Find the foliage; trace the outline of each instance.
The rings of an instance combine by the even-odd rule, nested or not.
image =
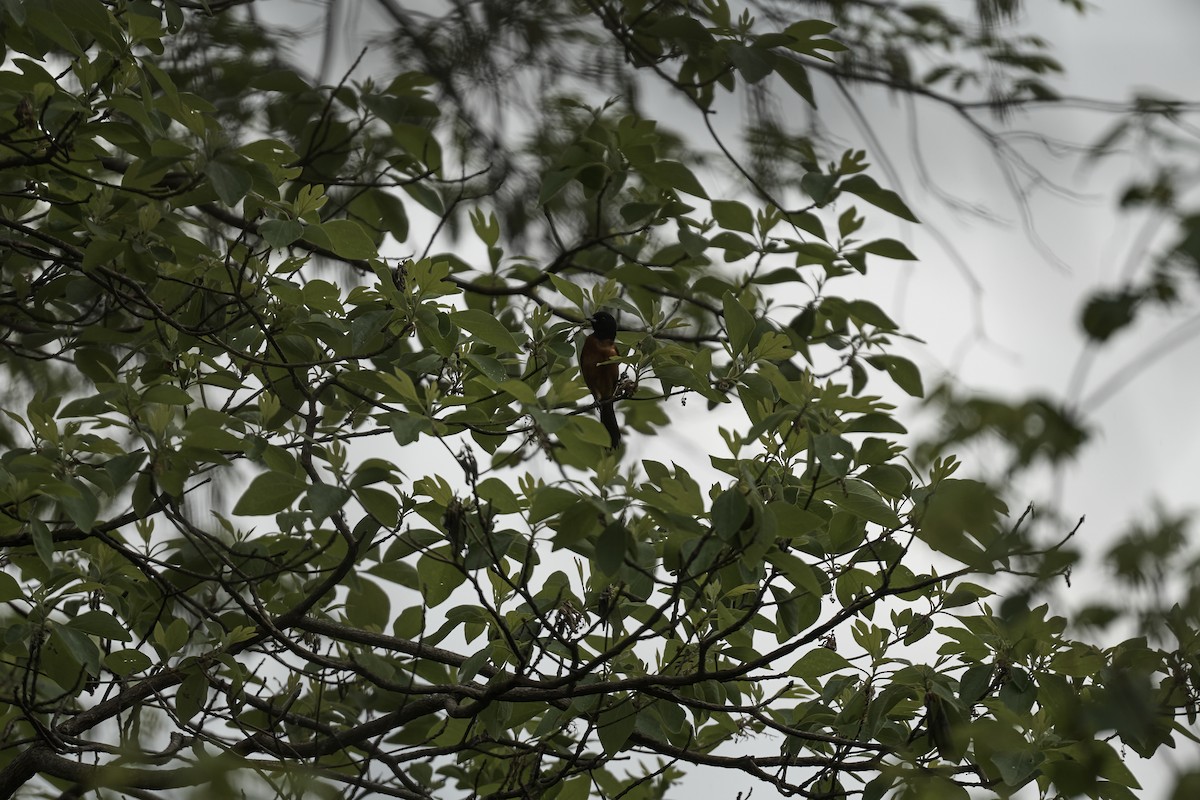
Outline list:
[[[1122,761],[1195,736],[1198,598],[1146,611],[1154,632],[1104,647],[1079,637],[1036,593],[1071,569],[1070,530],[1047,543],[1010,515],[997,487],[957,475],[953,456],[914,465],[890,397],[925,393],[919,370],[893,348],[902,331],[875,303],[836,294],[847,278],[914,257],[901,242],[871,234],[865,213],[916,221],[903,199],[873,176],[864,151],[827,152],[819,139],[774,136],[803,157],[772,173],[746,165],[710,125],[727,94],[762,85],[812,105],[811,71],[836,66],[848,46],[825,19],[735,16],[727,4],[482,4],[453,28],[401,27],[414,64],[390,77],[318,85],[289,62],[276,34],[227,3],[57,0],[2,8],[8,69],[0,73],[0,156],[6,436],[0,467],[4,690],[0,695],[0,796],[71,796],[106,788],[143,797],[181,787],[251,796],[662,797],[686,775],[723,769],[740,785],[812,797],[965,797],[970,786],[1007,796],[1032,783],[1047,795],[1129,798],[1138,783]],[[722,413],[688,415],[688,436],[710,447],[720,481],[704,487],[682,465],[612,453],[574,366],[581,320],[601,306],[619,312],[630,395],[618,403],[623,422],[645,441],[680,426],[681,400]],[[501,53],[549,76],[518,147],[470,113],[470,95],[509,80],[490,58]],[[1050,404],[1013,409],[979,403],[943,445],[1034,415],[1054,423],[1059,440],[1029,443],[1025,459],[1069,457],[1084,434]],[[1113,552],[1126,581],[1143,584],[1186,551],[1178,520],[1165,519],[1131,552]],[[643,73],[712,131],[719,152],[705,157],[642,110]],[[572,91],[566,52],[604,58],[598,81],[627,90],[605,104]],[[455,252],[437,252],[425,228],[457,234]],[[833,18],[866,36],[847,16],[873,4],[838,3]],[[433,453],[452,452],[460,474],[439,474]],[[1099,627],[1122,610],[1097,605],[1085,621]],[[1000,576],[1018,588],[1010,601],[992,595]],[[1016,74],[1047,65],[1009,57]]]
[[[1134,322],[1145,306],[1174,307],[1195,298],[1193,286],[1200,275],[1200,213],[1193,198],[1194,164],[1200,155],[1188,114],[1196,109],[1185,102],[1146,95],[1136,98],[1132,108],[1117,119],[1091,147],[1090,160],[1099,161],[1135,141],[1149,166],[1150,175],[1133,180],[1120,197],[1121,207],[1131,213],[1148,210],[1153,212],[1152,220],[1170,232],[1157,257],[1151,260],[1148,269],[1126,271],[1121,285],[1096,292],[1083,309],[1081,323],[1090,340],[1104,342]]]

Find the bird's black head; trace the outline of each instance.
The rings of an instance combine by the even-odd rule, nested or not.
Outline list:
[[[615,318],[609,313],[602,311],[598,311],[588,319],[592,323],[594,334],[601,339],[615,339],[617,332],[617,327]]]

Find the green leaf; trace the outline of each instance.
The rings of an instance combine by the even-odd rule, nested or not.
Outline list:
[[[481,355],[477,353],[467,355],[467,362],[495,384],[499,384],[508,378],[508,373],[505,369],[503,363],[489,355]]]
[[[115,651],[106,656],[103,660],[104,665],[115,674],[122,677],[127,677],[149,669],[153,663],[147,655],[137,650],[129,649]]]
[[[579,496],[574,492],[555,486],[542,486],[537,488],[532,497],[530,512],[530,521],[534,523],[543,521],[564,511],[578,502]]]
[[[774,60],[774,68],[778,75],[802,98],[813,108],[817,108],[811,82],[806,68],[798,61],[783,54],[777,54]]]
[[[894,239],[886,238],[873,241],[863,245],[858,249],[862,252],[898,260],[917,260],[916,256],[902,243]]]
[[[845,432],[860,432],[905,434],[908,430],[890,414],[871,412],[852,419],[845,428]]]
[[[587,775],[580,775],[565,781],[561,784],[562,788],[558,793],[555,800],[586,800],[590,797],[591,781],[591,777]]]
[[[6,602],[24,598],[24,594],[17,580],[11,575],[6,572],[0,571],[0,602]]]
[[[438,173],[442,166],[442,148],[432,131],[426,126],[398,122],[391,125],[391,132],[395,142],[434,173]],[[428,184],[419,182],[406,183],[406,188],[420,187],[428,189]],[[409,192],[419,202],[423,202],[420,191]],[[440,201],[436,201],[431,198],[425,198],[431,202],[425,207],[430,207],[435,204],[441,206]]]
[[[643,174],[651,183],[664,189],[676,189],[695,196],[707,199],[707,194],[702,185],[688,167],[677,161],[663,160],[647,165],[642,169]]]
[[[724,491],[714,502],[711,513],[714,529],[720,536],[727,538],[738,531],[744,524],[750,511],[750,507],[743,493],[735,488]]]
[[[796,269],[792,267],[783,267],[758,274],[754,278],[754,284],[771,285],[783,283],[801,283],[803,279],[800,272]]]
[[[847,479],[834,486],[818,491],[817,497],[831,502],[835,505],[861,518],[888,528],[899,528],[901,523],[897,515],[882,499],[876,490],[868,484],[854,479]]]
[[[436,551],[420,556],[417,566],[421,592],[428,606],[434,608],[444,602],[456,588],[464,582],[465,577],[458,567],[449,561],[449,548],[443,547]]]
[[[109,35],[113,21],[103,4],[88,0],[54,0],[53,5],[56,13],[64,20],[69,20],[73,29],[86,32],[104,37],[109,44],[116,44]]]
[[[1031,750],[1022,750],[1014,752],[1004,752],[993,754],[991,759],[999,771],[1001,778],[1007,786],[1020,787],[1033,778],[1038,766],[1046,759],[1042,753]]]
[[[21,13],[28,13],[28,19],[32,28],[52,41],[64,50],[76,56],[82,56],[84,51],[62,16],[47,3],[28,3],[16,2],[15,6],[24,8]],[[12,1],[5,4],[10,8],[15,7]]]
[[[582,312],[585,307],[585,301],[583,290],[577,285],[568,279],[555,274],[550,274],[549,278],[551,282],[559,292],[577,308]]]
[[[478,496],[491,503],[496,511],[500,513],[516,513],[522,506],[521,501],[507,482],[495,477],[491,477],[480,482],[477,487]]]
[[[163,650],[169,656],[178,653],[189,641],[191,631],[187,621],[177,617],[164,627],[161,622],[156,624],[153,639]]]
[[[876,464],[868,467],[856,475],[889,497],[896,499],[902,498],[908,490],[911,483],[911,476],[905,468],[894,464]]]
[[[398,500],[393,492],[366,486],[361,486],[354,490],[355,496],[369,515],[385,528],[390,529],[394,528],[399,520],[400,506]]]
[[[175,710],[179,721],[187,721],[199,714],[207,702],[209,687],[208,681],[202,669],[197,666],[193,666],[177,689],[175,701]]]
[[[440,195],[435,188],[426,184],[414,182],[405,184],[403,189],[424,208],[437,216],[445,215],[445,206]]]
[[[56,638],[63,643],[66,649],[79,665],[83,666],[91,675],[98,675],[100,665],[100,650],[87,634],[64,626],[57,626],[53,628],[52,638]]]
[[[852,668],[852,665],[843,656],[831,649],[819,646],[815,646],[805,654],[787,671],[789,675],[810,681],[835,671]]]
[[[575,177],[583,166],[564,167],[548,171],[543,178],[539,191],[538,204],[543,206],[556,197]]]
[[[234,165],[215,160],[209,162],[206,168],[206,173],[210,179],[213,187],[221,201],[226,205],[231,207],[236,206],[252,187],[253,181],[251,174],[246,170]]]
[[[714,218],[719,225],[725,228],[752,234],[755,227],[754,216],[750,209],[743,203],[737,201],[715,200],[711,203]]]
[[[772,54],[756,47],[750,47],[734,44],[727,46],[730,59],[744,79],[747,84],[755,84],[772,73],[774,62]]]
[[[961,760],[967,745],[967,741],[961,730],[961,712],[952,701],[934,692],[926,692],[926,726],[929,738],[933,741],[941,758],[953,763]]]
[[[637,710],[630,702],[618,702],[615,706],[605,710],[600,714],[597,732],[606,755],[612,756],[620,752],[634,731],[637,719]]]
[[[111,266],[118,257],[125,252],[127,246],[126,242],[108,238],[96,237],[86,247],[82,261],[82,266],[85,272],[93,271],[96,267]],[[92,373],[88,373],[90,378]]]
[[[167,383],[160,383],[148,388],[142,395],[142,402],[147,403],[156,403],[168,405],[191,405],[195,400],[191,394],[178,386]]]
[[[258,475],[242,495],[233,509],[233,514],[241,516],[253,516],[274,514],[289,508],[309,485],[303,480],[293,475],[272,471]]]
[[[373,194],[380,216],[380,222],[386,231],[391,234],[397,242],[403,242],[407,240],[410,226],[407,210],[403,202],[396,196],[388,192],[377,192]]]
[[[451,312],[450,317],[454,324],[479,338],[497,349],[500,353],[505,354],[520,352],[520,346],[512,333],[493,315],[478,309]]]
[[[775,527],[780,537],[790,539],[800,538],[816,531],[826,523],[821,517],[794,504],[782,501],[773,501],[767,505],[767,512],[775,519]]]
[[[319,523],[339,511],[352,496],[349,490],[337,485],[324,483],[315,483],[308,489],[307,496],[308,502],[312,511],[314,523]]]
[[[624,564],[629,539],[627,530],[619,521],[609,524],[600,534],[595,543],[595,565],[604,575],[615,576],[619,574]]]
[[[904,391],[911,396],[919,398],[925,396],[920,372],[914,363],[903,357],[892,355],[880,355],[866,358],[866,362],[879,369],[886,371],[895,383]]]
[[[324,247],[342,258],[359,260],[376,257],[378,253],[375,243],[359,223],[348,219],[338,219],[308,226],[305,230],[305,238],[314,244]]]
[[[388,594],[377,584],[359,575],[351,582],[347,596],[345,610],[347,621],[356,627],[381,631],[385,631],[391,618],[390,601]]]
[[[103,395],[95,395],[91,396],[78,398],[67,403],[59,413],[60,418],[77,417],[86,417],[99,416],[111,410],[111,405],[107,396]]]
[[[104,463],[104,469],[116,489],[122,489],[140,468],[146,457],[145,453],[134,452],[113,457]]]
[[[790,553],[782,552],[772,553],[771,562],[780,568],[785,577],[790,581],[797,591],[801,591],[815,598],[821,598],[824,593],[822,579],[814,568],[803,560]]]
[[[95,384],[111,383],[115,381],[119,371],[119,366],[115,357],[109,351],[97,348],[81,347],[74,351],[74,365]]]
[[[811,212],[804,211],[802,212],[785,212],[782,216],[789,224],[822,240],[828,242],[828,237],[821,219]]]
[[[869,301],[860,300],[846,302],[846,308],[852,317],[862,323],[874,326],[882,330],[896,330],[898,326],[892,319],[875,304]]]
[[[70,484],[75,493],[64,493],[58,498],[61,505],[76,526],[83,531],[90,531],[94,526],[100,510],[100,502],[95,492],[88,484],[77,478],[72,478]]]
[[[853,445],[836,434],[825,433],[812,435],[812,449],[823,469],[829,473],[830,477],[841,478],[848,474],[853,462],[855,454],[855,449]]]
[[[700,46],[712,43],[713,37],[700,19],[690,14],[675,14],[660,17],[643,26],[644,32],[653,36],[685,42],[691,45]]]
[[[752,353],[753,360],[778,361],[789,360],[796,352],[792,346],[791,341],[786,335],[772,331],[768,331],[762,335]]]
[[[840,188],[844,191],[857,195],[868,202],[900,218],[913,222],[920,222],[908,208],[901,199],[899,195],[878,185],[873,178],[865,174],[858,174],[852,176],[841,183]]]
[[[829,33],[837,28],[836,24],[825,20],[817,19],[807,19],[792,23],[783,31],[797,43],[806,42],[817,36],[822,36]]]
[[[755,327],[755,321],[753,317],[731,292],[727,292],[722,298],[726,328],[728,333],[731,351],[735,355],[745,352],[748,347],[750,339]]]
[[[254,74],[249,83],[251,87],[265,91],[279,92],[288,95],[295,96],[302,95],[310,91],[312,87],[292,69],[275,69]]]
[[[127,627],[110,614],[99,610],[90,610],[72,618],[66,623],[67,627],[89,634],[95,635],[101,638],[115,641],[126,642],[132,641],[133,637]]]
[[[281,249],[286,247],[301,238],[304,234],[304,226],[298,220],[290,219],[272,219],[265,221],[259,225],[259,233],[272,248]]]
[[[822,206],[830,201],[838,180],[837,175],[829,175],[813,171],[809,171],[801,179],[800,186],[802,190],[809,195],[818,206]]]
[[[969,707],[980,701],[985,695],[991,684],[995,670],[994,664],[974,664],[964,672],[960,681],[959,696],[965,707]]]
[[[498,388],[511,396],[521,403],[527,405],[537,405],[537,396],[533,390],[527,384],[520,380],[516,379],[508,379],[500,383]]]

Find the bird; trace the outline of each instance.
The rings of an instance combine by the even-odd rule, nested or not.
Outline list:
[[[619,364],[614,361],[619,355],[615,342],[617,330],[616,319],[608,312],[600,311],[588,318],[594,331],[585,338],[580,355],[580,373],[599,406],[600,420],[609,433],[611,442],[610,449],[619,447],[621,434],[614,407],[614,400],[619,381]]]

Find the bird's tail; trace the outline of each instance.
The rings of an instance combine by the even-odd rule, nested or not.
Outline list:
[[[620,445],[621,432],[615,411],[614,402],[610,400],[601,403],[599,409],[601,422],[609,432],[611,443],[610,448],[615,449]]]

